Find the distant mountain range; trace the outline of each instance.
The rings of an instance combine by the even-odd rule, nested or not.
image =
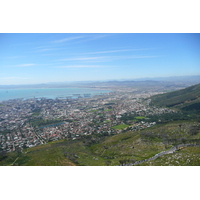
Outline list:
[[[55,88],[74,87],[78,87],[99,86],[129,86],[133,87],[138,86],[154,86],[158,85],[163,84],[166,86],[187,87],[196,84],[200,83],[200,75],[195,75],[197,76],[183,76],[163,77],[148,78],[128,79],[109,80],[99,81],[86,81],[64,82],[60,82],[44,83],[38,84],[18,85],[0,85],[0,89],[10,89],[29,88]]]
[[[178,76],[162,77],[147,78],[149,77],[145,78],[141,78],[135,79],[132,80],[138,81],[147,80],[162,81],[174,81],[172,82],[177,81],[191,82],[194,83],[200,83],[200,75],[195,75],[191,76]]]

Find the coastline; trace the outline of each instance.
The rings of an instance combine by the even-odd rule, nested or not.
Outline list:
[[[19,89],[0,89],[0,102],[9,100],[18,99],[22,99],[39,98],[43,98],[54,99],[58,98],[59,99],[68,98],[72,98],[72,99],[80,97],[80,98],[93,97],[91,96],[112,92],[111,90],[108,90],[100,88],[78,88],[80,87],[73,88],[69,87],[67,88],[39,88]]]

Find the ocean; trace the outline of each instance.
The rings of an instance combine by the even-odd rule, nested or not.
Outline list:
[[[22,99],[35,98],[47,98],[51,99],[60,98],[76,98],[79,96],[84,97],[98,95],[96,94],[108,93],[112,91],[108,90],[104,90],[87,88],[45,88],[37,89],[39,88],[35,89],[0,89],[0,101],[8,100],[13,99],[24,98]]]

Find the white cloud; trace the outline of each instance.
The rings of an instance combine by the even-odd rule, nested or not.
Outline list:
[[[110,36],[110,34],[99,34],[101,35],[97,34],[94,34],[86,36],[88,37],[88,38],[84,40],[82,40],[82,42],[94,40],[96,40]]]
[[[142,51],[147,50],[151,50],[154,48],[141,48],[139,49],[128,49],[114,50],[104,51],[94,52],[82,53],[85,54],[99,54],[114,53],[120,52],[133,51]]]
[[[94,34],[90,35],[88,34],[84,34],[86,35],[78,36],[77,36],[65,38],[58,40],[53,41],[53,43],[58,43],[56,44],[67,42],[74,40],[79,40],[79,41],[80,42],[84,42],[88,41],[95,40],[107,37],[110,35],[108,34],[102,34],[98,35],[100,34]],[[82,39],[84,40],[80,40],[78,39]]]
[[[26,56],[11,56],[9,57],[5,58],[7,59],[13,59],[24,58]]]
[[[0,79],[7,80],[11,80],[16,79],[14,80],[19,79],[21,79],[19,80],[24,79],[28,79],[30,78],[20,77],[3,77]]]
[[[57,53],[48,53],[44,54],[41,54],[41,56],[54,56],[59,54]]]
[[[47,47],[45,46],[40,46],[33,48],[34,49],[43,49]]]
[[[110,53],[121,52],[128,51],[132,51],[130,50],[127,49],[123,50],[116,50],[106,51],[94,52],[82,53],[85,54],[99,54]]]
[[[88,61],[103,62],[116,60],[125,59],[129,59],[150,58],[159,57],[157,56],[147,56],[134,55],[132,56],[110,56],[94,57],[76,57],[72,58],[62,59],[59,61]]]
[[[36,64],[31,63],[27,63],[29,64],[25,64],[15,65],[17,67],[25,67],[34,66]]]
[[[94,60],[100,60],[104,58],[107,58],[105,57],[76,57],[74,58],[62,59],[62,61],[81,61]]]
[[[55,67],[58,68],[101,68],[108,67],[108,66],[94,65],[68,65],[70,66],[65,66]]]
[[[0,66],[1,67],[6,67],[4,68],[11,67],[29,67],[37,65],[33,63],[29,63],[25,64],[14,65]]]
[[[45,48],[41,49],[37,50],[37,51],[42,52],[47,51],[58,50],[58,48]]]
[[[116,58],[128,59],[132,59],[145,58],[149,58],[160,57],[158,56],[125,56],[117,57],[116,55]]]
[[[67,42],[73,40],[84,38],[86,36],[78,36],[74,37],[70,37],[58,40],[53,41],[53,43],[60,43]]]
[[[44,46],[39,46],[32,49],[35,50],[37,52],[42,52],[56,50],[60,49],[61,48],[57,48],[53,47],[56,45],[48,45]]]

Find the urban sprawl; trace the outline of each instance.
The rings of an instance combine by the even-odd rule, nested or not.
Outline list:
[[[35,98],[27,99],[14,99],[0,102],[0,151],[11,152],[11,151],[20,150],[53,141],[63,139],[70,139],[74,140],[79,138],[84,135],[101,134],[109,135],[113,134],[117,134],[125,130],[133,131],[142,129],[153,126],[157,122],[145,122],[141,120],[130,120],[124,125],[123,116],[134,113],[138,116],[145,117],[166,113],[176,112],[167,108],[158,108],[149,105],[150,101],[149,97],[159,93],[153,92],[143,92],[116,90],[107,94],[103,94],[94,96],[87,95],[87,98],[83,98],[79,95],[73,99],[68,98],[58,99],[49,99],[43,98],[39,99]],[[116,128],[120,126],[123,128]]]

